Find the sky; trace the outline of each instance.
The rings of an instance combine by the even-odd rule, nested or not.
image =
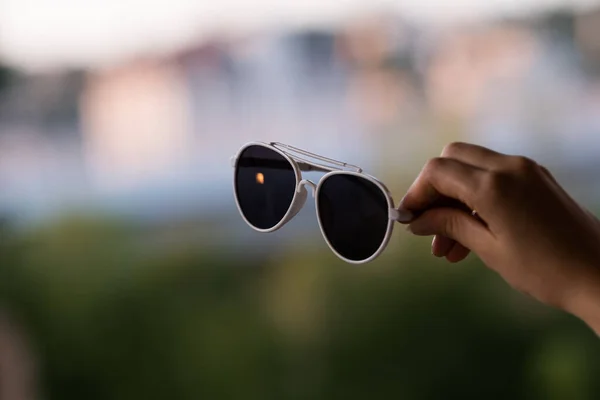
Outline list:
[[[198,40],[212,32],[226,30],[242,32],[253,29],[272,29],[280,27],[300,27],[308,25],[328,26],[368,11],[385,10],[396,10],[410,20],[432,23],[535,11],[560,5],[582,7],[597,4],[599,0],[324,0],[60,0],[0,0],[0,55],[5,62],[31,69],[47,69],[66,65],[85,66],[102,66],[136,53],[161,52],[175,48],[193,39]]]

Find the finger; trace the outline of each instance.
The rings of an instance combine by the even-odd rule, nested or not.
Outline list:
[[[446,197],[453,199],[465,204],[471,209],[476,209],[476,204],[474,204],[474,194],[479,186],[484,170],[478,168],[450,158],[434,158],[427,163],[400,203],[399,209],[402,209],[415,212],[421,211],[429,208],[436,204],[441,198]]]
[[[489,247],[493,237],[490,231],[476,219],[463,211],[451,208],[435,208],[426,211],[409,225],[409,230],[414,234],[419,236],[440,235],[454,240],[459,243],[464,247],[479,253]]]
[[[449,252],[446,256],[446,258],[449,262],[454,263],[459,262],[465,259],[470,253],[470,249],[467,248],[459,243],[456,243],[451,249]]]
[[[432,241],[432,254],[437,257],[445,257],[455,245],[456,241],[447,237],[440,235],[435,235]]]
[[[440,157],[445,157],[454,159],[483,169],[494,170],[502,167],[505,162],[507,156],[481,146],[459,142],[454,142],[445,146]]]

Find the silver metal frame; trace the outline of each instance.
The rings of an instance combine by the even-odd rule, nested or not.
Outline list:
[[[250,142],[241,147],[237,154],[231,158],[231,165],[234,169],[234,179],[233,186],[236,205],[240,214],[246,223],[253,229],[259,232],[272,232],[279,229],[293,218],[302,208],[305,203],[308,193],[305,186],[313,187],[313,195],[317,212],[317,217],[322,236],[332,251],[343,261],[354,264],[362,264],[372,261],[380,255],[387,245],[393,232],[394,221],[398,220],[399,215],[389,191],[382,182],[371,176],[364,173],[361,167],[315,154],[286,144],[275,142],[268,143],[262,142]],[[318,195],[323,184],[329,177],[340,174],[358,176],[371,182],[381,189],[388,202],[389,218],[386,233],[379,248],[373,255],[366,259],[357,261],[345,258],[334,249],[324,232],[318,209]],[[296,191],[287,212],[279,223],[270,229],[259,229],[252,225],[246,218],[241,210],[235,185],[235,169],[240,155],[248,146],[262,146],[270,149],[280,154],[292,165],[296,179]],[[316,184],[309,180],[302,179],[301,171],[312,171],[327,172]],[[310,159],[318,160],[319,162],[311,161]]]

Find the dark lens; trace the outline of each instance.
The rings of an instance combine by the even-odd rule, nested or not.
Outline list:
[[[241,211],[250,224],[259,229],[269,229],[278,224],[286,214],[292,202],[296,187],[296,175],[290,162],[283,156],[275,151],[263,146],[253,145],[243,150],[238,159],[235,177],[235,188],[238,201]]]
[[[353,261],[363,261],[375,254],[382,244],[386,234],[389,221],[389,209],[387,198],[381,188],[367,179],[355,175],[337,174],[327,177],[321,185],[318,196],[318,210],[320,222],[325,235],[333,248],[342,256]]]

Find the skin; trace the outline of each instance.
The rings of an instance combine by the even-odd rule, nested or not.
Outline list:
[[[464,260],[472,250],[490,268],[495,271],[513,287],[548,305],[559,308],[580,318],[600,336],[600,222],[566,193],[546,169],[528,158],[501,154],[479,146],[463,143],[453,143],[445,147],[440,157],[429,160],[402,200],[399,209],[403,222],[413,234],[420,236],[433,236],[432,253],[453,263]]]

